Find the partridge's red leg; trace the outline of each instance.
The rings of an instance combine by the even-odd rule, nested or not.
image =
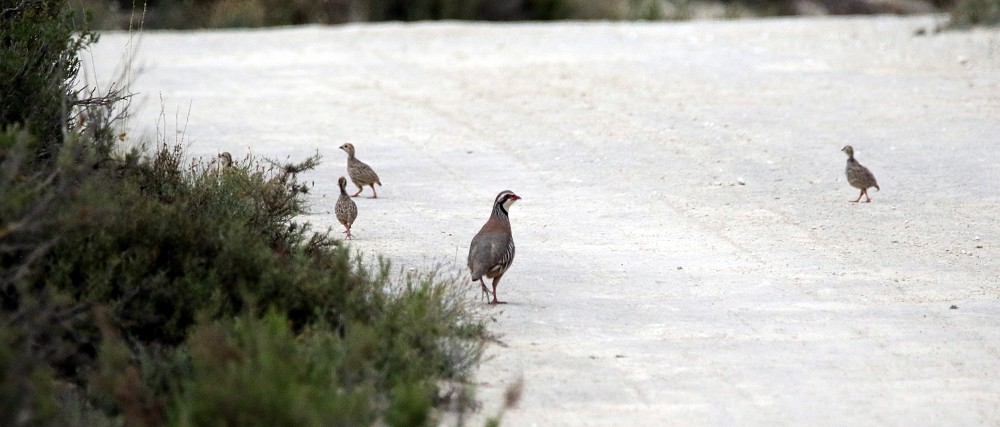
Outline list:
[[[505,304],[507,303],[503,301],[499,301],[496,296],[496,288],[499,280],[499,276],[498,278],[494,279],[492,284],[493,290],[493,300],[488,304]]]

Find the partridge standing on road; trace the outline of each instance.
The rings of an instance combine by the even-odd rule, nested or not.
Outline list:
[[[374,187],[374,184],[382,185],[378,176],[370,166],[362,162],[355,157],[355,149],[352,143],[346,143],[338,147],[348,153],[348,160],[347,164],[348,174],[354,184],[359,188],[358,192],[350,197],[357,197],[363,190],[363,186],[371,186],[373,193],[372,198],[377,198],[377,194]]]
[[[344,177],[340,177],[338,183],[340,190],[340,195],[335,206],[336,217],[341,224],[345,226],[345,231],[347,239],[352,239],[351,231],[351,227],[357,216],[357,207],[354,201],[348,195],[346,191],[347,179]]]
[[[848,155],[846,167],[846,174],[848,182],[854,187],[861,190],[858,199],[852,202],[858,203],[863,195],[866,197],[866,202],[870,202],[871,199],[867,192],[868,188],[873,187],[880,192],[880,189],[872,172],[864,166],[857,162],[854,156],[853,146],[847,145],[841,149]]]
[[[468,257],[468,266],[471,272],[473,282],[477,281],[481,283],[483,293],[488,299],[491,292],[486,286],[482,275],[492,279],[492,300],[488,304],[504,304],[496,298],[496,290],[499,280],[510,267],[515,254],[515,247],[508,215],[508,211],[511,205],[521,198],[508,189],[499,193],[496,197],[490,218],[472,240]]]

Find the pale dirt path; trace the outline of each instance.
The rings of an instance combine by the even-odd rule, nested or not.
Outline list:
[[[344,174],[344,154],[335,147],[349,140],[384,179],[378,200],[360,199],[354,247],[369,254],[383,253],[401,267],[425,269],[442,261],[459,273],[472,235],[485,220],[496,192],[511,188],[525,199],[510,211],[519,253],[499,292],[511,304],[489,309],[504,346],[492,346],[479,372],[480,420],[496,412],[504,386],[523,374],[526,389],[520,406],[505,415],[505,425],[1000,425],[1000,65],[1000,30],[914,36],[914,29],[933,26],[933,18],[879,18],[662,24],[538,24],[504,25],[438,23],[185,33],[144,33],[135,88],[151,98],[134,123],[150,130],[162,94],[170,124],[176,110],[193,106],[187,130],[193,154],[211,154],[221,150],[297,159],[319,150],[326,160],[308,179],[315,180],[313,224],[332,225],[337,176]],[[846,203],[858,194],[843,181],[843,144],[853,143],[859,160],[874,171],[882,187],[870,205]],[[99,63],[117,60],[127,36],[108,33],[94,52]]]

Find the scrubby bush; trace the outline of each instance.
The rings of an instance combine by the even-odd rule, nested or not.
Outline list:
[[[949,10],[960,16],[966,15],[976,23],[989,23],[987,12],[997,4],[997,0],[920,0],[898,1],[873,0],[525,0],[244,0],[152,0],[136,3],[129,0],[80,0],[100,10],[99,16],[104,28],[128,28],[131,17],[140,12],[145,14],[145,24],[151,28],[171,28],[252,27],[319,23],[332,24],[352,22],[441,20],[479,20],[502,21],[539,20],[683,20],[695,17],[736,18],[806,14],[850,15],[869,14],[917,14]],[[957,8],[956,3],[967,3]]]
[[[964,28],[978,25],[991,26],[1000,25],[1000,0],[960,0],[952,9],[950,14],[951,18],[949,25],[956,28]]]
[[[341,337],[327,328],[319,328],[296,336],[291,333],[287,318],[271,312],[264,317],[240,316],[223,322],[200,325],[190,336],[187,343],[192,352],[193,372],[180,386],[180,392],[168,413],[169,424],[180,426],[230,425],[235,426],[298,426],[371,425],[375,420],[376,388],[370,379],[355,382],[348,387],[342,387],[342,381],[357,374],[346,371],[345,361],[356,349],[351,347],[351,339]]]
[[[96,34],[87,30],[83,17],[67,11],[64,0],[25,0],[16,5],[6,5],[0,8],[0,95],[0,132],[15,124],[23,125],[35,138],[34,153],[49,159],[63,140],[62,132],[71,117],[68,112],[77,100],[71,93],[80,63],[76,52],[98,39]]]
[[[249,156],[230,166],[186,157],[180,145],[158,141],[150,148],[120,149],[116,144],[127,137],[114,131],[115,121],[127,107],[127,95],[72,90],[79,52],[96,39],[79,30],[61,1],[26,1],[3,9],[0,43],[5,43],[0,74],[2,105],[0,128],[0,425],[348,425],[363,424],[416,425],[432,423],[448,382],[461,388],[481,354],[485,331],[460,281],[441,274],[395,275],[385,260],[373,269],[365,267],[344,244],[296,219],[306,212],[304,194],[310,190],[298,177],[318,165],[318,155],[287,165]],[[45,43],[27,37],[34,28]],[[7,94],[34,94],[20,99]]]
[[[130,15],[140,12],[145,14],[144,25],[148,28],[173,28],[178,29],[236,27],[253,27],[320,23],[329,24],[364,21],[478,20],[503,21],[582,19],[659,19],[663,17],[661,0],[297,0],[293,1],[271,0],[161,0],[138,3],[116,0],[87,0],[100,10],[101,24],[121,29],[127,28]]]

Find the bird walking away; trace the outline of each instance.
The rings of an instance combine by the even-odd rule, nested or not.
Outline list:
[[[487,221],[473,239],[471,243],[468,258],[468,267],[471,271],[472,282],[479,281],[484,295],[491,304],[504,304],[505,302],[497,300],[496,289],[501,278],[511,265],[515,254],[515,247],[508,215],[509,209],[513,203],[521,198],[508,189],[499,193],[496,197],[491,215]],[[483,276],[493,279],[491,292],[484,283]],[[490,294],[494,299],[489,301]]]
[[[351,227],[357,216],[357,207],[355,203],[346,192],[347,179],[341,176],[338,180],[338,185],[340,190],[340,194],[335,206],[336,217],[341,224],[345,226],[345,232],[347,239],[352,239]]]
[[[847,145],[840,150],[844,152],[848,155],[846,167],[846,174],[848,182],[854,187],[861,190],[858,198],[851,202],[858,203],[862,196],[866,197],[866,204],[872,200],[867,192],[867,188],[874,187],[878,192],[880,190],[875,177],[869,169],[857,162],[854,156],[854,151],[852,145]]]
[[[352,182],[358,187],[358,191],[350,197],[357,197],[363,190],[363,186],[371,186],[373,193],[372,198],[377,198],[377,194],[374,184],[382,185],[378,176],[370,166],[359,160],[355,156],[355,147],[350,143],[346,143],[339,147],[339,148],[345,151],[348,155],[347,167],[349,176]]]

